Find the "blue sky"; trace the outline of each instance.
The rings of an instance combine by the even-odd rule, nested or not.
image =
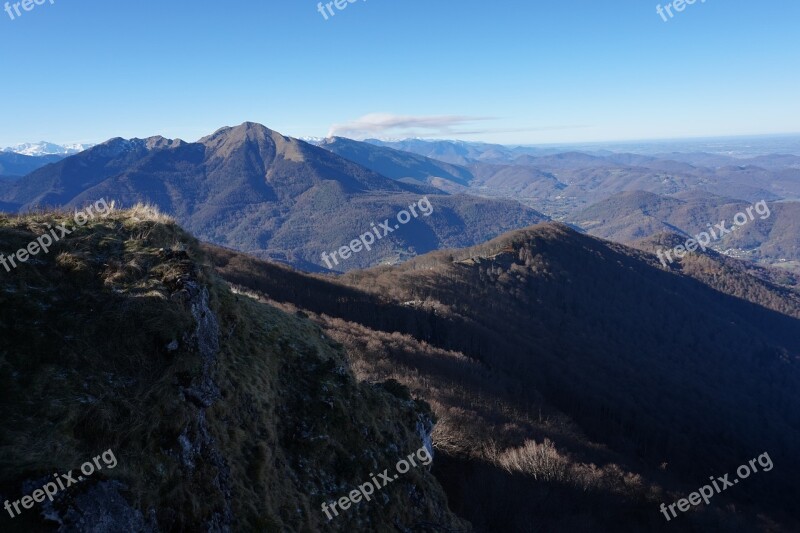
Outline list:
[[[113,137],[143,137],[158,134],[192,141],[222,126],[254,120],[291,136],[323,136],[333,132],[356,137],[413,135],[509,143],[576,142],[800,132],[800,3],[795,0],[699,0],[666,23],[656,14],[656,2],[640,0],[595,1],[359,0],[325,21],[314,0],[156,1],[49,0],[13,20],[0,10],[3,104],[0,108],[0,146],[29,141],[98,142]]]

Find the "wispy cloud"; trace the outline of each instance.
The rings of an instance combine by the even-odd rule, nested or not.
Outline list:
[[[388,113],[371,113],[346,123],[332,125],[329,131],[328,136],[341,136],[359,139],[370,137],[432,137],[463,134],[456,129],[479,121],[494,120],[489,117],[475,117],[455,115],[413,116],[396,115]]]
[[[363,139],[372,137],[389,138],[453,138],[465,136],[508,133],[546,131],[580,129],[589,127],[584,125],[566,126],[553,126],[533,128],[514,128],[510,129],[482,128],[476,127],[476,123],[494,120],[499,120],[494,117],[483,117],[456,115],[405,116],[388,113],[371,113],[354,120],[344,123],[332,125],[327,136],[339,136],[357,139]]]

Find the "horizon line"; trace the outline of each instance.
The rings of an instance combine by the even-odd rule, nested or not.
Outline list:
[[[403,137],[370,137],[363,139],[356,139],[340,135],[334,136],[298,136],[282,133],[258,122],[246,121],[236,126],[222,126],[215,129],[213,133],[225,128],[234,128],[248,123],[260,125],[272,131],[306,142],[304,139],[329,139],[335,137],[343,138],[359,142],[365,142],[369,140],[377,140],[385,142],[400,142],[410,140],[416,140],[426,142],[458,142],[494,145],[510,147],[568,146],[579,145],[610,145],[634,143],[660,143],[691,142],[778,137],[800,137],[800,131],[792,132],[738,134],[726,135],[704,135],[680,137],[659,137],[625,138],[609,140],[585,140],[529,143],[525,142],[495,142],[480,140],[467,140],[455,137],[423,137],[419,136]],[[114,139],[120,138],[127,140],[160,137],[170,140],[178,140],[194,143],[211,134],[204,135],[193,141],[187,141],[180,137],[167,137],[158,133],[145,137],[128,137],[114,136],[98,142],[86,141],[71,141],[63,142],[43,140],[19,142],[0,148],[1,152],[20,145],[46,143],[61,146],[79,144],[88,144],[99,145]]]

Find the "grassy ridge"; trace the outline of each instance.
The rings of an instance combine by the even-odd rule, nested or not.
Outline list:
[[[73,469],[102,450],[113,449],[120,464],[64,491],[51,510],[66,523],[85,528],[90,515],[77,513],[86,497],[104,518],[121,521],[122,512],[107,505],[112,500],[99,489],[111,487],[122,496],[136,524],[156,530],[220,529],[274,531],[394,530],[393,524],[433,524],[460,529],[468,527],[448,511],[444,495],[433,477],[421,468],[382,490],[388,498],[357,505],[329,524],[319,508],[322,502],[337,498],[422,445],[415,424],[429,413],[426,405],[396,397],[380,386],[358,385],[350,372],[343,350],[310,322],[231,291],[211,273],[196,241],[167,218],[146,207],[138,207],[93,221],[12,272],[0,272],[0,458],[0,498],[16,500],[28,492],[22,488],[28,482]],[[68,222],[67,213],[47,213],[0,219],[0,249],[7,254],[26,245],[50,226]],[[15,518],[0,517],[0,530],[35,531],[53,529],[41,516],[43,503]]]

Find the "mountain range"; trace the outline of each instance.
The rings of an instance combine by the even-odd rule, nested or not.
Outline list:
[[[259,256],[287,262],[313,271],[333,267],[322,260],[322,254],[335,251],[387,220],[395,220],[399,213],[424,197],[433,205],[433,213],[392,229],[391,234],[377,241],[371,250],[363,250],[335,267],[336,271],[394,262],[436,249],[477,244],[509,230],[546,220],[545,216],[512,200],[496,200],[448,193],[424,183],[396,181],[324,149],[282,135],[258,124],[246,123],[234,128],[226,127],[194,143],[155,137],[144,139],[114,139],[30,173],[23,179],[0,187],[0,202],[14,210],[25,211],[44,206],[73,207],[102,198],[129,206],[145,201],[174,216],[198,238]]]
[[[800,157],[789,154],[762,155],[739,159],[725,155],[706,153],[680,153],[658,154],[619,153],[597,150],[590,153],[573,151],[551,153],[544,149],[446,141],[409,140],[394,142],[371,140],[364,143],[335,137],[319,145],[395,179],[421,181],[441,188],[491,198],[513,198],[554,218],[568,222],[592,234],[627,244],[666,231],[689,237],[724,219],[730,224],[733,216],[756,202],[769,201],[775,216],[715,242],[715,249],[736,256],[800,273],[800,248],[796,224],[800,193]]]
[[[795,200],[800,198],[800,155],[781,153],[738,158],[714,153],[696,152],[651,154],[616,152],[601,149],[577,150],[573,148],[511,147],[454,141],[434,141],[410,140],[393,142],[369,140],[365,143],[392,148],[459,165],[469,169],[478,179],[471,184],[488,194],[520,197],[521,201],[534,204],[551,216],[566,215],[618,193],[633,190],[642,190],[659,194],[672,194],[693,190],[700,190],[747,201],[772,200]],[[520,196],[525,187],[533,187],[537,194]],[[510,173],[515,178],[509,183],[507,177]]]
[[[23,155],[11,152],[0,152],[0,180],[11,181],[15,181],[23,176],[48,164],[59,161],[64,158],[59,155],[31,156],[27,155]]]
[[[60,156],[33,157],[0,152],[0,208],[10,211],[27,210],[42,206],[71,206],[106,195],[126,205],[146,201],[175,216],[188,229],[205,240],[314,271],[332,268],[339,271],[393,263],[436,249],[477,244],[503,232],[551,218],[609,239],[628,244],[664,231],[691,236],[748,204],[764,200],[775,205],[775,216],[716,243],[718,251],[800,273],[800,253],[793,221],[800,192],[800,157],[789,153],[737,158],[717,153],[616,153],[605,150],[564,151],[556,147],[516,147],[456,141],[359,141],[338,137],[313,140],[313,144],[281,135],[258,124],[246,123],[235,128],[225,128],[194,143],[155,137],[144,139],[114,139],[59,161]],[[354,254],[344,263],[324,262],[322,254],[331,254],[426,195],[434,201],[434,214],[397,229],[367,252]]]
[[[748,202],[698,191],[689,191],[677,195],[667,196],[641,191],[630,191],[617,194],[573,214],[570,220],[593,235],[620,242],[629,243],[664,232],[677,233],[686,239],[709,230],[709,223],[712,227],[726,220],[726,227],[734,227],[733,218],[738,213],[744,213],[753,206]],[[800,202],[769,202],[764,215],[755,216],[754,220],[712,242],[711,248],[735,256],[800,273]]]
[[[59,145],[42,141],[37,143],[28,143],[20,144],[0,150],[0,181],[14,181],[27,174],[50,163],[56,162],[68,156],[76,154],[93,146],[92,144],[73,144]]]
[[[0,151],[8,153],[15,153],[34,157],[58,155],[63,156],[73,155],[94,146],[94,144],[75,143],[67,144],[57,144],[43,141],[32,143],[23,143],[10,147],[5,148]]]

